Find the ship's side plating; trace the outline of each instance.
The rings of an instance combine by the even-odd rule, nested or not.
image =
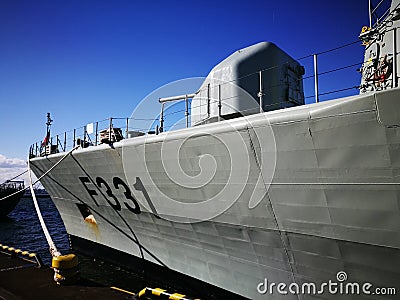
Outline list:
[[[237,128],[236,135],[221,137],[228,133],[218,123],[167,133],[165,138],[155,136],[147,140],[148,150],[143,149],[145,136],[114,144],[115,149],[106,145],[78,150],[43,179],[43,183],[58,207],[69,233],[140,257],[140,249],[132,241],[134,232],[138,240],[148,252],[143,252],[146,259],[157,263],[161,262],[173,269],[252,299],[261,299],[265,297],[257,292],[257,284],[267,278],[271,282],[320,282],[334,278],[337,271],[345,271],[353,281],[370,282],[377,286],[391,286],[399,288],[400,272],[396,266],[400,263],[400,225],[398,176],[400,163],[399,149],[400,135],[400,119],[385,113],[384,105],[398,111],[400,90],[353,97],[250,116],[244,124],[242,119],[226,121],[230,128]],[[230,162],[235,154],[215,156],[219,165],[213,178],[208,184],[198,189],[184,189],[168,179],[175,176],[156,165],[161,163],[161,144],[179,140],[183,136],[189,137],[183,155],[177,157],[176,166],[183,166],[185,172],[199,172],[199,164],[193,164],[215,147],[215,153],[222,153],[214,137],[244,145],[247,157]],[[176,222],[157,217],[148,204],[143,189],[156,210],[173,195],[177,201],[194,201],[215,196],[226,182],[231,162],[245,170],[250,166],[248,175],[236,178],[227,195],[237,199],[227,210],[209,220],[191,223]],[[272,129],[276,145],[276,165],[272,183],[256,184],[260,173],[263,179],[270,177],[270,169],[260,167],[260,158],[268,160],[274,149],[268,146],[270,135],[262,135],[268,128]],[[38,176],[55,163],[62,155],[32,159],[32,166]],[[136,206],[126,197],[124,184],[114,185],[116,176],[125,182],[142,209],[139,215],[131,211]],[[97,226],[84,221],[76,203],[86,203],[97,221]],[[262,198],[255,208],[249,208],[249,201],[254,193]],[[128,158],[126,154],[136,152],[139,158],[144,151],[148,152],[147,161],[139,161],[132,155]],[[142,174],[142,165],[146,163],[151,180]],[[214,138],[195,134],[209,132]],[[120,228],[130,239],[114,228]],[[139,178],[140,187],[133,188]],[[112,191],[108,195],[106,184]],[[208,206],[217,211],[219,207]],[[122,158],[131,160],[123,162]]]

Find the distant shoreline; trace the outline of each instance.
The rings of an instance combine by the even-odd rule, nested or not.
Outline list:
[[[36,198],[50,198],[50,197],[46,190],[42,189],[37,189],[35,190],[34,190]],[[27,190],[23,196],[23,198],[32,198],[32,196],[30,190]]]

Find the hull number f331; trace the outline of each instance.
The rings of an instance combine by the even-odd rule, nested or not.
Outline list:
[[[140,214],[141,212],[139,205],[137,201],[133,196],[129,187],[121,178],[117,177],[113,177],[112,184],[113,188],[101,177],[97,176],[95,182],[87,177],[78,177],[86,190],[95,204],[99,207],[99,204],[96,197],[99,197],[99,192],[112,208],[117,211],[121,211],[122,208],[120,200],[116,197],[115,192],[118,190],[122,190],[125,197],[123,204],[128,210],[136,214]],[[96,189],[91,188],[90,185],[94,185],[98,188]]]

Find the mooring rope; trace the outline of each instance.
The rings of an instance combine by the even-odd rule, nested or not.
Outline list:
[[[30,187],[26,187],[13,193],[2,198],[0,198],[0,201],[4,200],[17,194],[28,189]],[[33,183],[35,184],[38,182]]]
[[[29,173],[28,171],[29,179],[29,184],[34,205],[44,234],[46,238],[47,242],[49,246],[49,250],[53,258],[61,255],[61,253],[57,250],[56,246],[53,241],[45,223],[39,207],[33,187],[31,172],[29,160],[28,161],[28,167]]]
[[[31,192],[32,197],[34,204],[40,223],[48,244],[49,245],[49,249],[52,256],[53,257],[57,257],[61,255],[61,253],[57,250],[56,246],[53,241],[45,223],[39,206],[36,197],[33,187],[34,183],[35,184],[49,173],[57,166],[69,155],[76,149],[80,146],[76,146],[71,150],[64,155],[61,159],[35,181],[35,183],[32,182],[32,177],[31,175],[32,171],[30,167],[30,161],[28,158],[28,165],[29,185]]]

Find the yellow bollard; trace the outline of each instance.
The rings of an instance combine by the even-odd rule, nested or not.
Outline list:
[[[53,257],[52,262],[52,267],[55,272],[54,277],[54,281],[58,284],[72,284],[76,282],[78,278],[79,274],[78,267],[78,257],[74,254],[69,254],[63,255]]]

